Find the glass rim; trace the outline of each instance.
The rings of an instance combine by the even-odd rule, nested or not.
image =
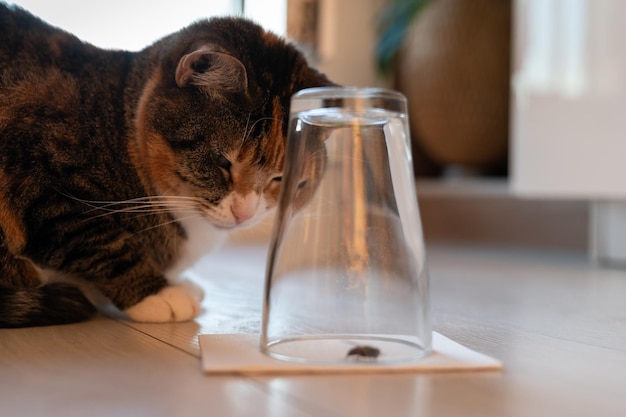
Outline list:
[[[394,99],[406,102],[406,97],[399,91],[387,88],[378,87],[332,86],[326,87],[318,87],[306,88],[298,91],[292,96],[292,100],[307,99],[326,99],[353,98],[362,99],[375,98]]]

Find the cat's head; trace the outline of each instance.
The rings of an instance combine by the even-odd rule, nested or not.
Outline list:
[[[182,216],[199,212],[217,227],[225,228],[254,224],[276,205],[282,177],[290,97],[303,88],[332,85],[326,77],[308,65],[304,57],[295,47],[247,20],[235,18],[215,18],[197,23],[159,42],[142,52],[145,60],[154,64],[149,67],[150,74],[139,99],[135,119],[137,137],[136,152],[151,184],[159,194],[169,196],[180,205]],[[300,202],[312,193],[324,164],[311,160],[314,165],[300,181]]]

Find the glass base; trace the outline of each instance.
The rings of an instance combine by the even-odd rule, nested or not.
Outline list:
[[[288,338],[269,342],[266,346],[261,346],[261,350],[266,354],[277,359],[303,363],[338,364],[338,363],[381,364],[399,363],[417,360],[426,356],[430,353],[430,349],[426,349],[421,344],[387,335],[383,336],[361,335],[322,335],[296,338]]]

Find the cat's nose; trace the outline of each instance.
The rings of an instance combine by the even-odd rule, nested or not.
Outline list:
[[[251,219],[254,215],[257,207],[258,199],[254,193],[250,193],[243,197],[235,193],[232,200],[231,209],[232,214],[235,219],[237,224],[243,223],[247,220]]]
[[[253,212],[247,210],[237,209],[235,207],[231,207],[231,210],[234,217],[237,223],[238,224],[242,223],[249,219],[253,217]]]

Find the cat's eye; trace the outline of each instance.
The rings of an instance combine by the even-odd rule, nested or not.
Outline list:
[[[282,180],[282,176],[276,176],[272,178],[272,181],[275,182],[281,182]]]
[[[229,172],[232,165],[232,164],[225,156],[219,153],[213,153],[212,152],[211,157],[214,163],[219,167]]]

